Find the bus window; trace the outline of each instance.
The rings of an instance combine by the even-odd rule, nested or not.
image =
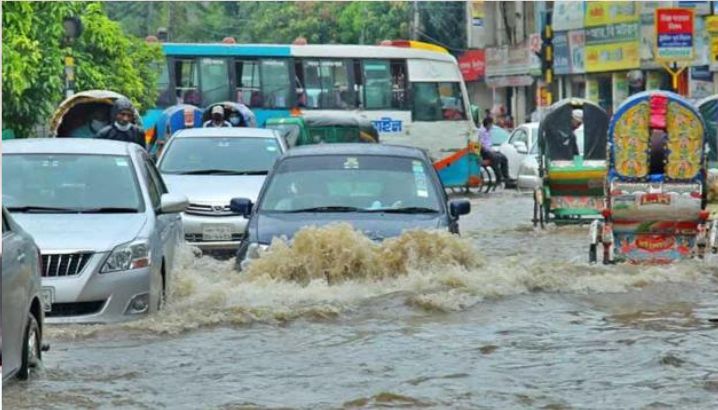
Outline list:
[[[191,104],[199,106],[201,103],[198,84],[199,84],[199,77],[196,65],[196,61],[192,59],[179,59],[175,60],[176,94],[178,104]]]
[[[275,59],[266,59],[261,61],[261,74],[262,78],[261,85],[261,97],[263,101],[261,106],[269,108],[288,108],[290,101],[290,82],[288,61]]]
[[[391,107],[392,93],[392,80],[389,61],[385,60],[364,60],[362,66],[362,72],[364,83],[364,108],[369,109],[382,109]]]
[[[407,86],[406,81],[407,77],[406,72],[406,63],[402,60],[391,60],[391,67],[392,91],[392,108],[399,109],[407,109]]]
[[[226,59],[206,58],[201,58],[200,63],[201,89],[201,95],[202,101],[206,106],[214,103],[225,101],[229,98],[230,92],[228,63]]]
[[[413,92],[413,106],[412,113],[415,121],[457,121],[466,119],[466,114],[463,103],[460,86],[458,82],[412,82]]]
[[[159,64],[153,64],[153,69],[158,73],[157,88],[158,95],[156,103],[158,107],[164,108],[172,105],[174,100],[170,86],[169,71],[169,66],[167,62]]]
[[[343,60],[304,60],[303,65],[304,70],[305,91],[307,98],[307,107],[316,108],[345,109],[354,107],[353,94],[349,84],[348,66]]]
[[[255,60],[236,60],[235,64],[236,82],[237,86],[236,91],[236,101],[251,107],[261,107],[261,104],[256,104],[260,96],[260,84],[259,63]]]

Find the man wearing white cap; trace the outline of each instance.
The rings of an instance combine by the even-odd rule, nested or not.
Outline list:
[[[572,130],[571,134],[568,139],[563,143],[567,145],[571,143],[571,150],[573,156],[579,155],[579,152],[577,140],[575,132],[583,123],[583,109],[574,109],[572,112],[572,117],[571,124]]]
[[[203,127],[230,127],[233,125],[224,119],[224,110],[221,105],[217,105],[212,108],[211,113],[211,119],[204,123]]]

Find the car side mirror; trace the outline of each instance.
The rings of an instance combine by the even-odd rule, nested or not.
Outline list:
[[[451,216],[457,218],[463,215],[469,214],[471,210],[471,205],[468,199],[454,199],[449,202],[449,209]]]
[[[189,203],[188,198],[183,195],[171,193],[166,193],[161,196],[161,200],[160,211],[161,214],[178,213],[182,212],[188,207]]]
[[[230,202],[230,211],[240,214],[246,218],[247,218],[251,215],[253,204],[251,200],[247,198],[233,198]]]
[[[526,143],[522,141],[517,141],[513,144],[517,152],[522,154],[526,154],[528,153],[528,149]]]

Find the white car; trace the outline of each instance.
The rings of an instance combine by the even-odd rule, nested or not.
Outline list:
[[[235,197],[245,197],[255,201],[266,178],[276,159],[286,151],[285,141],[276,130],[239,127],[226,128],[201,128],[180,130],[172,136],[158,161],[158,167],[170,191],[188,196],[190,205],[181,215],[186,242],[205,251],[235,252],[242,240],[247,222],[246,218],[231,211],[229,207],[230,200]]]
[[[531,125],[535,124],[535,128],[530,148],[526,154],[525,153],[518,166],[516,180],[516,186],[519,191],[532,191],[541,185],[541,179],[539,175],[538,158],[539,154],[538,143],[538,123],[529,123],[523,125]],[[584,129],[582,124],[575,132],[580,153],[583,154],[583,149]],[[513,179],[513,175],[510,168],[510,174]],[[509,168],[512,165],[509,159]]]
[[[537,150],[536,142],[538,138],[538,134],[539,122],[532,122],[523,124],[513,130],[510,135],[507,141],[500,146],[497,150],[507,158],[508,162],[510,185],[516,185],[519,178],[519,170],[522,163],[529,156],[535,157]]]
[[[41,276],[46,322],[101,323],[123,321],[142,316],[160,309],[170,285],[176,265],[176,249],[181,240],[180,212],[188,205],[185,197],[168,193],[158,172],[146,151],[137,144],[90,138],[30,138],[3,142],[2,164],[3,176],[3,204],[25,231],[33,236],[41,252],[42,265]]]

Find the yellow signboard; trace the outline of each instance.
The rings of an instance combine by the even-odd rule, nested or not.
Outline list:
[[[707,31],[713,35],[718,35],[718,15],[714,15],[712,16],[707,16],[704,21],[705,21],[705,27]]]
[[[613,24],[639,22],[639,16],[637,3],[630,1],[623,2],[619,1],[589,1],[585,3],[585,15],[584,22],[586,27],[590,27]]]
[[[640,44],[636,41],[630,42],[588,45],[585,46],[585,64],[586,72],[599,72],[632,69],[640,67]]]
[[[472,1],[471,4],[471,8],[472,18],[475,19],[483,19],[485,14],[484,9],[484,2],[483,0],[481,1]]]

